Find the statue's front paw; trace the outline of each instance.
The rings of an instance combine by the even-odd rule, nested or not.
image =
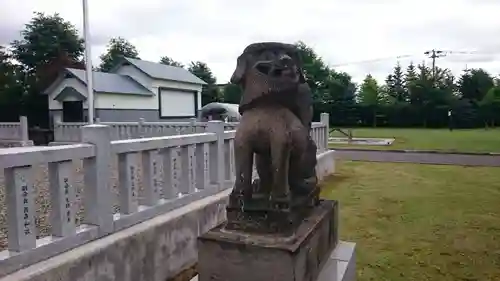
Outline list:
[[[253,187],[251,183],[236,183],[233,192],[237,193],[239,196],[245,200],[250,200],[252,197],[253,191]]]
[[[311,188],[309,185],[304,182],[299,182],[301,183],[296,183],[293,185],[292,186],[292,190],[294,195],[306,195],[310,193],[312,189]]]
[[[272,193],[270,198],[270,202],[272,207],[278,209],[286,209],[289,207],[291,200],[291,195],[288,193]]]

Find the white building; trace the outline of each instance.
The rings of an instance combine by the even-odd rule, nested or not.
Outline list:
[[[147,121],[174,120],[179,120],[196,117],[201,107],[201,94],[202,86],[206,83],[185,69],[137,59],[124,58],[117,66],[108,73],[100,72],[93,72],[95,117],[104,122],[123,121],[138,121],[141,117]],[[49,100],[49,110],[52,122],[56,121],[71,122],[87,122],[87,111],[88,107],[86,83],[86,71],[77,69],[66,68],[51,86],[44,91]]]

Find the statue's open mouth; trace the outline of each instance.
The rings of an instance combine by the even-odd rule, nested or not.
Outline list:
[[[264,62],[260,62],[256,63],[255,68],[261,73],[267,75],[269,75],[271,71],[272,67],[272,66],[270,61],[266,61]]]
[[[281,77],[281,76],[292,77],[296,74],[291,68],[285,68],[281,69],[277,68],[279,69],[274,69],[271,73],[272,76]]]
[[[295,78],[297,75],[297,71],[294,71],[294,68],[291,66],[282,66],[276,65],[272,62],[270,61],[267,61],[263,62],[258,62],[255,66],[256,69],[261,73],[269,76],[278,78],[280,77]]]

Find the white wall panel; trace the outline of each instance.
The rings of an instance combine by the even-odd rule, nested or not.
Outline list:
[[[164,117],[196,116],[195,107],[195,101],[194,92],[189,92],[172,90],[160,89],[161,97],[161,116]]]

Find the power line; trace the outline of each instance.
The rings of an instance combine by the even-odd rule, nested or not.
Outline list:
[[[500,54],[500,45],[497,49],[485,50],[466,51],[460,51],[446,50],[445,52],[449,53],[447,54],[460,55],[489,55]]]
[[[330,67],[336,67],[352,65],[360,64],[377,62],[387,60],[399,59],[404,58],[413,57],[417,55],[398,55],[400,56],[395,56],[379,58],[366,60],[349,62],[337,64],[330,65]]]
[[[432,51],[427,51],[423,53],[408,55],[400,55],[396,56],[384,57],[372,59],[358,61],[354,61],[342,63],[332,64],[328,65],[331,67],[338,67],[354,65],[381,62],[387,60],[401,59],[403,58],[418,57],[424,55],[428,55],[431,60],[433,56]],[[500,54],[500,47],[498,51],[463,51],[443,50],[435,51],[434,65],[436,58],[448,56],[453,55],[477,55],[496,54],[496,53]]]

